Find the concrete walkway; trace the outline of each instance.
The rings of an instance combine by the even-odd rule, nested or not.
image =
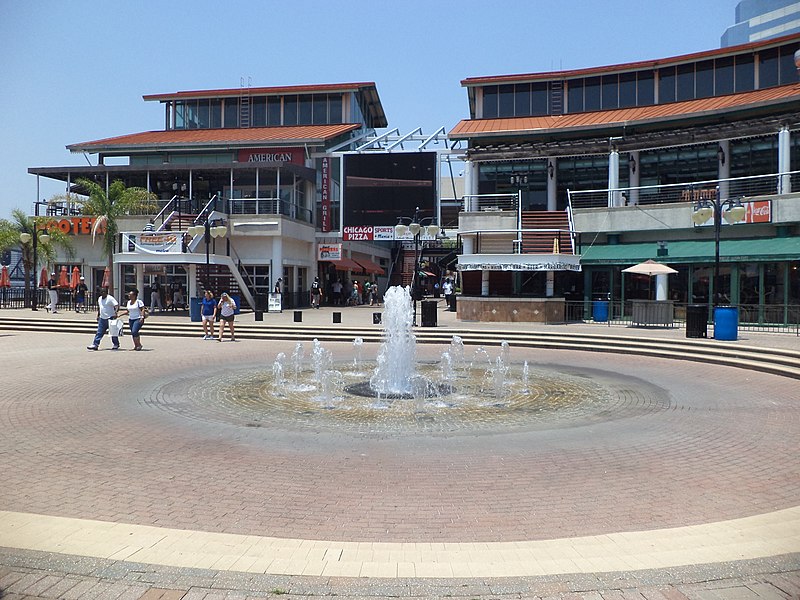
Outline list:
[[[0,446],[4,484],[0,490],[0,598],[257,598],[281,595],[365,597],[622,598],[800,598],[800,397],[794,380],[727,367],[586,352],[512,349],[512,361],[528,360],[586,373],[611,373],[623,379],[618,413],[578,426],[556,421],[546,428],[505,433],[392,436],[281,428],[264,421],[257,428],[240,421],[235,407],[207,411],[204,378],[271,363],[278,351],[290,354],[294,344],[247,340],[234,344],[148,336],[143,329],[144,352],[108,352],[87,352],[85,335],[4,332],[0,339],[6,377],[0,396]],[[683,329],[642,329],[594,324],[561,325],[460,323],[451,312],[439,311],[439,325],[492,331],[524,329],[654,337],[684,337]],[[741,345],[800,350],[797,335],[740,333]],[[371,327],[375,307],[342,308],[342,326]],[[302,326],[332,326],[332,308],[302,311]],[[3,316],[93,320],[93,316],[16,310],[0,312]],[[264,324],[293,324],[293,311],[264,315]],[[352,344],[330,344],[338,360],[352,360]],[[438,347],[419,348],[421,360],[437,360]],[[155,314],[153,320],[188,320],[186,316]],[[164,407],[187,394],[198,402]],[[254,320],[248,313],[236,321],[243,330]]]

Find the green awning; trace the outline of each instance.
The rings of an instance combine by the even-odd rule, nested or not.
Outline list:
[[[715,245],[713,240],[685,240],[681,241],[669,241],[667,245],[668,255],[664,257],[657,256],[657,242],[627,244],[583,246],[580,261],[582,265],[626,265],[640,263],[650,258],[666,264],[695,263],[713,263],[715,259]],[[720,241],[720,262],[755,262],[800,260],[800,237],[770,238]]]

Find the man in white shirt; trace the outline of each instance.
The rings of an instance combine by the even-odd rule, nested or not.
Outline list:
[[[442,286],[442,290],[444,294],[445,301],[449,311],[453,309],[451,309],[452,304],[453,284],[450,278],[446,278]]]
[[[96,334],[93,343],[86,349],[93,350],[98,350],[101,340],[109,328],[109,320],[117,318],[118,303],[114,297],[108,294],[108,288],[102,288],[100,297],[98,299],[98,311],[97,315],[98,325]],[[119,337],[112,335],[113,350],[119,350]]]

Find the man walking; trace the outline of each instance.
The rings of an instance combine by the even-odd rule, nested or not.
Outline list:
[[[47,283],[47,287],[50,299],[50,303],[46,306],[46,310],[55,314],[57,313],[58,293],[58,284],[56,278],[56,273],[52,272],[50,278]]]
[[[155,306],[157,305],[160,313],[163,309],[161,298],[160,284],[159,283],[157,275],[153,280],[153,281],[150,287],[151,291],[150,306],[150,313],[154,312]]]
[[[101,294],[98,300],[98,310],[97,317],[98,325],[96,334],[93,343],[86,349],[95,351],[99,349],[99,345],[103,337],[109,328],[109,320],[117,318],[118,303],[113,296],[108,295],[108,288],[101,288]],[[113,350],[119,350],[119,337],[116,335],[112,335]]]
[[[442,288],[446,304],[448,310],[452,311],[452,305],[453,283],[449,277],[445,279]]]
[[[320,309],[321,289],[318,277],[315,277],[313,282],[311,286],[311,304],[312,308]]]

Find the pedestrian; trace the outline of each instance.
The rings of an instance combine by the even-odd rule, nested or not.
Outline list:
[[[369,280],[365,280],[363,287],[362,293],[363,295],[362,300],[362,304],[366,304],[370,297],[370,293],[371,283]]]
[[[315,277],[313,282],[311,286],[311,304],[312,308],[318,309],[320,308],[321,292],[321,288],[319,278]]]
[[[101,289],[101,294],[98,300],[98,308],[97,317],[98,325],[96,334],[93,342],[87,349],[95,351],[99,349],[99,345],[103,337],[109,328],[109,319],[116,319],[118,307],[118,303],[114,297],[109,295],[107,286]],[[119,350],[119,339],[118,335],[112,335],[112,349]]]
[[[143,302],[138,297],[139,293],[139,289],[134,289],[129,292],[129,298],[126,306],[121,310],[129,316],[128,323],[131,331],[131,335],[134,346],[133,350],[142,351],[142,346],[139,333],[144,323],[147,313],[147,309]]]
[[[235,341],[234,321],[236,305],[227,292],[223,292],[220,300],[217,306],[217,310],[220,316],[219,336],[218,341],[222,342],[226,323],[227,323],[231,336],[231,341]]]
[[[217,304],[210,290],[206,290],[201,302],[201,316],[204,333],[204,340],[212,340],[214,337],[214,324],[217,312]]]
[[[369,294],[370,302],[370,306],[375,306],[378,302],[378,286],[376,282],[373,282],[370,287]]]
[[[143,229],[143,233],[149,234],[151,233],[155,233],[155,230],[154,219],[150,218],[148,222],[144,227]]]
[[[276,281],[275,284],[274,289],[274,293],[280,294],[281,293],[282,283],[282,278],[279,277]]]
[[[50,301],[48,305],[46,305],[46,310],[55,314],[57,313],[58,293],[58,284],[56,278],[56,273],[52,272],[50,278],[47,283],[47,287],[49,295]]]
[[[453,283],[449,277],[445,279],[442,288],[444,295],[447,308],[450,309],[452,305]]]
[[[177,286],[173,292],[172,305],[172,310],[186,310],[186,303],[180,286]]]
[[[343,290],[342,282],[337,278],[332,285],[333,305],[340,306],[342,302],[342,288]]]
[[[160,286],[157,275],[151,284],[150,312],[154,312],[155,306],[157,305],[160,313],[163,309]]]
[[[85,282],[85,277],[80,276],[78,285],[75,290],[75,310],[78,314],[82,309],[84,313],[87,312],[86,303],[86,295],[88,292],[88,287]]]

